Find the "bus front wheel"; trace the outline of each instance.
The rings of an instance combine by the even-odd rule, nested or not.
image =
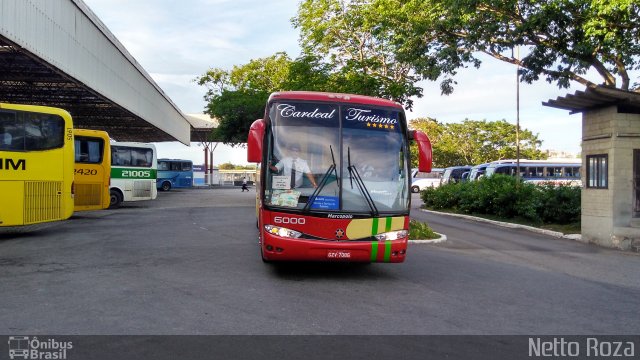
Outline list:
[[[164,191],[169,191],[171,188],[171,183],[168,181],[166,181],[162,183],[161,189]]]
[[[123,196],[122,195],[119,191],[115,190],[110,190],[110,208],[114,208],[119,207],[123,200]]]
[[[261,258],[264,263],[271,263],[271,261],[266,258],[264,254],[264,250],[260,239],[259,238],[258,245],[259,245]]]

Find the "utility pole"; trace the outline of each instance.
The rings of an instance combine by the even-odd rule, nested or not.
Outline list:
[[[516,59],[518,60],[517,64],[516,73],[516,158],[517,162],[516,167],[517,173],[517,177],[518,183],[521,179],[520,172],[520,143],[519,139],[520,121],[519,122],[520,114],[520,94],[519,67],[520,69],[519,62],[519,45],[516,48]]]

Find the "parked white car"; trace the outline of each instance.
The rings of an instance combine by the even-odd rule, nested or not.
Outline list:
[[[440,168],[433,168],[430,173],[419,172],[417,169],[413,169],[412,174],[411,192],[416,193],[427,188],[432,187],[439,187],[440,183],[444,170]]]

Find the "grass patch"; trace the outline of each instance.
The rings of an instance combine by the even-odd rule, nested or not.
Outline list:
[[[564,234],[581,234],[581,223],[577,222],[579,223],[561,224],[546,224],[539,226],[540,228],[555,231],[560,232]]]
[[[427,224],[411,219],[409,226],[409,240],[423,240],[436,239],[441,237],[433,231]]]

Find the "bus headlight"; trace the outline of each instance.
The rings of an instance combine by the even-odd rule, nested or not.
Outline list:
[[[405,237],[409,234],[407,230],[400,230],[398,231],[394,231],[375,235],[375,237],[378,241],[397,240]]]
[[[275,235],[277,235],[282,237],[295,238],[299,238],[302,234],[300,232],[282,227],[271,225],[265,225],[265,230],[269,233]]]

